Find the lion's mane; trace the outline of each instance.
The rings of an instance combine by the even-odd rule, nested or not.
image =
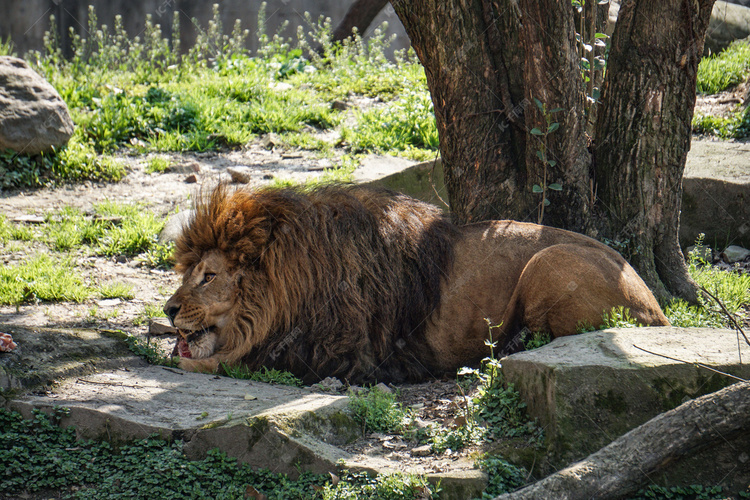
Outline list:
[[[318,374],[333,375],[353,383],[376,380],[399,382],[437,376],[435,358],[425,339],[426,324],[441,302],[441,284],[450,271],[454,258],[454,245],[460,233],[434,206],[385,190],[348,186],[247,190],[233,190],[221,185],[197,204],[194,216],[177,242],[175,256],[178,272],[184,272],[199,262],[203,254],[217,248],[240,273],[239,306],[227,331],[222,351],[233,360],[256,370],[263,366],[289,370],[309,382],[321,379]]]

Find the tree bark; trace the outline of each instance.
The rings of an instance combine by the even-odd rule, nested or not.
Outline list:
[[[409,34],[413,47],[424,67],[434,106],[452,215],[460,223],[502,218],[536,221],[542,196],[531,191],[534,185],[562,184],[563,192],[547,192],[551,204],[545,210],[544,223],[581,230],[591,207],[589,165],[583,108],[584,97],[575,38],[573,8],[569,1],[541,0],[453,0],[425,0],[415,1],[395,0],[392,4]],[[528,133],[534,128],[546,128],[545,118],[535,104],[535,98],[544,103],[547,109],[563,108],[551,116],[560,128],[546,138],[548,157],[557,163],[545,172],[536,152],[543,147],[539,138]]]
[[[352,36],[355,27],[360,35],[364,33],[382,9],[387,5],[389,0],[355,0],[348,10],[343,19],[333,31],[333,41],[341,41]]]
[[[690,139],[697,69],[713,0],[624,0],[613,38],[600,106],[587,115],[573,8],[569,0],[393,0],[393,4],[424,67],[434,106],[449,199],[453,218],[458,224],[490,219],[539,220],[544,197],[550,201],[543,214],[542,223],[609,239],[624,253],[658,297],[665,300],[672,294],[696,302],[696,286],[690,279],[677,241],[682,177]],[[588,134],[590,117],[596,116],[595,141]],[[545,136],[538,135],[551,123],[558,123],[560,128]],[[536,99],[545,105],[549,121],[536,105]],[[597,22],[591,18],[588,30]]]
[[[587,458],[516,492],[499,496],[495,500],[550,499],[566,499],[617,498],[634,492],[648,480],[648,476],[681,457],[714,443],[729,440],[741,433],[750,431],[750,383],[740,382],[717,392],[687,402],[673,410],[663,413],[626,434]]]
[[[627,0],[622,2],[612,41],[597,123],[594,149],[598,190],[605,228],[605,236],[621,244],[620,250],[659,298],[668,298],[669,292],[692,302],[697,300],[697,289],[689,276],[678,242],[679,215],[682,191],[682,177],[691,138],[691,121],[695,102],[697,69],[703,49],[703,42],[714,0]]]

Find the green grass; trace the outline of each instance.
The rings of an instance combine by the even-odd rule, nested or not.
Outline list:
[[[721,301],[729,312],[739,318],[741,323],[750,313],[750,275],[737,272],[730,272],[711,267],[696,254],[688,256],[688,271],[698,285],[702,286]],[[672,326],[685,327],[732,327],[731,323],[715,302],[699,294],[699,306],[690,305],[682,300],[674,300],[663,309]],[[704,244],[700,236],[695,247],[699,248]]]
[[[4,244],[10,241],[30,241],[34,239],[34,233],[26,225],[9,222],[5,216],[0,214],[0,244]]]
[[[406,157],[424,150],[435,152],[438,147],[438,138],[431,98],[425,90],[405,91],[400,99],[385,107],[377,107],[358,113],[357,127],[353,128],[345,128],[342,132],[342,138],[350,143],[353,152],[372,152],[387,153],[391,152],[406,153]]]
[[[69,259],[57,259],[40,253],[21,265],[0,267],[0,304],[15,305],[30,302],[70,301],[80,303],[89,298],[94,292],[73,269],[73,262]]]
[[[170,443],[154,437],[130,442],[117,446],[102,441],[77,441],[74,428],[61,429],[58,422],[67,414],[66,410],[55,408],[50,416],[33,409],[33,420],[25,420],[17,413],[0,408],[0,493],[14,497],[59,491],[71,499],[150,498],[204,498],[231,499],[253,497],[251,492],[256,491],[271,500],[322,500],[368,498],[385,500],[398,499],[410,500],[432,498],[436,489],[421,477],[403,474],[385,475],[373,478],[363,473],[345,473],[334,479],[330,474],[320,475],[304,472],[296,480],[267,470],[254,470],[217,450],[210,450],[204,459],[193,461],[186,459],[181,440]]]
[[[702,59],[699,64],[697,78],[697,91],[704,94],[715,94],[743,82],[750,73],[750,43],[743,41],[736,41],[717,55]]]
[[[163,219],[157,217],[151,212],[138,205],[122,204],[108,201],[97,205],[96,210],[101,216],[122,217],[121,223],[110,228],[102,234],[99,244],[99,251],[104,255],[110,256],[119,255],[133,256],[157,248],[157,238],[165,223]]]
[[[692,125],[694,132],[709,135],[713,135],[725,139],[741,139],[750,136],[750,107],[733,112],[727,116],[716,116],[697,114],[693,117]]]
[[[104,283],[98,286],[98,292],[103,299],[110,299],[119,298],[127,300],[133,299],[135,296],[133,286],[116,282],[111,283]]]

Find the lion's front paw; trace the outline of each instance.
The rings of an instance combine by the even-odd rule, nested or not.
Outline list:
[[[179,364],[179,368],[187,371],[203,373],[217,373],[219,364],[218,360],[210,358],[200,359],[180,358]]]

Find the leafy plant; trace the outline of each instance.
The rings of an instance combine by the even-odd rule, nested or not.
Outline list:
[[[667,487],[655,485],[651,485],[646,488],[639,490],[631,500],[668,500],[721,500],[727,498],[721,486],[705,486],[701,485],[675,486]]]
[[[548,111],[545,104],[535,97],[534,102],[544,117],[546,124],[543,130],[537,127],[531,129],[530,134],[538,138],[540,146],[536,153],[543,166],[543,176],[541,184],[534,184],[531,191],[536,194],[541,194],[542,198],[538,210],[538,224],[542,224],[545,207],[550,204],[547,194],[548,190],[561,191],[563,187],[558,183],[548,183],[548,168],[555,168],[557,161],[548,158],[548,136],[558,130],[559,126],[559,122],[553,121],[553,114],[563,111],[563,108],[555,108]]]
[[[171,165],[170,160],[164,157],[160,156],[154,156],[149,159],[146,168],[146,172],[151,173],[163,173],[167,171]]]
[[[605,312],[602,317],[602,323],[598,329],[617,328],[623,328],[642,327],[643,325],[639,323],[630,313],[629,309],[622,306],[614,306],[609,312]]]
[[[302,472],[297,480],[266,470],[254,470],[246,464],[241,464],[216,449],[210,450],[203,460],[188,460],[183,451],[183,441],[166,442],[157,437],[137,440],[115,447],[105,441],[77,441],[75,428],[59,428],[60,420],[68,414],[67,410],[55,407],[50,415],[33,409],[31,421],[14,412],[0,408],[0,493],[14,497],[53,491],[72,499],[150,498],[245,498],[254,494],[259,498],[263,495],[270,500],[296,500],[372,498],[380,500],[430,498],[439,490],[430,485],[424,477],[404,474],[382,475],[374,478],[364,473],[346,473],[339,477]]]
[[[403,422],[409,412],[396,402],[396,394],[384,392],[376,386],[359,392],[349,392],[349,407],[352,412],[354,419],[366,429],[375,432],[400,432],[403,428]]]
[[[488,484],[482,495],[482,499],[490,499],[502,494],[511,492],[524,485],[527,481],[527,472],[523,468],[515,466],[500,457],[495,456],[485,455],[476,462],[475,466],[486,472],[488,476]]]
[[[549,344],[552,340],[549,334],[545,332],[532,332],[524,331],[521,336],[522,341],[526,350],[531,350],[536,349],[545,345]]]

